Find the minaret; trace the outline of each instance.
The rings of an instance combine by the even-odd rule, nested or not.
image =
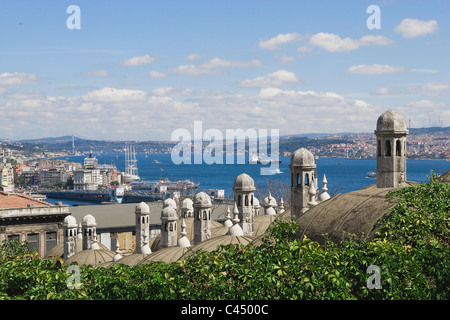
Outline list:
[[[290,171],[291,169],[291,219],[295,220],[305,212],[308,210],[308,203],[310,200],[309,190],[311,185],[315,183],[317,172],[315,160],[313,154],[305,148],[300,148],[294,152],[291,156]]]
[[[64,253],[63,257],[65,260],[69,258],[75,254],[77,249],[77,225],[76,220],[72,215],[68,215],[64,220],[63,224],[64,236],[63,234],[64,240]]]
[[[200,192],[195,195],[194,200],[194,245],[211,238],[211,209],[212,205],[210,196],[204,192]]]
[[[96,221],[94,217],[92,215],[88,214],[89,215],[84,216],[82,221],[83,247],[82,245],[83,250],[93,249],[92,248],[92,246],[97,242],[96,225]]]
[[[321,191],[322,191],[319,197],[320,202],[321,201],[325,201],[329,199],[330,197],[330,196],[327,191],[328,191],[327,184],[327,180],[325,174],[324,174],[322,182],[322,187]]]
[[[406,126],[406,122],[402,115],[392,109],[385,112],[378,118],[375,133],[377,140],[377,188],[388,188],[397,187],[402,183],[406,181],[406,136],[409,132]]]
[[[135,223],[136,229],[135,233],[136,237],[136,248],[135,252],[143,254],[150,254],[151,252],[150,247],[148,246],[150,227],[150,210],[149,206],[145,202],[141,202],[136,206],[135,211]]]
[[[237,206],[239,213],[239,218],[241,227],[245,235],[253,236],[253,229],[254,207],[253,209],[254,201],[254,192],[256,189],[254,185],[254,181],[248,174],[243,173],[235,179],[233,188],[234,194],[234,200]]]
[[[188,217],[192,217],[193,213],[193,202],[190,198],[186,198],[182,201],[181,206],[181,217],[188,218]]]
[[[162,227],[161,231],[162,247],[171,247],[177,245],[177,222],[178,218],[176,210],[170,205],[165,207],[162,211],[161,216],[161,221]]]

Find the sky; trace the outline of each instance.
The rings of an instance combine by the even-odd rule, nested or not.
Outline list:
[[[0,139],[18,140],[73,135],[87,139],[110,140],[171,140],[174,130],[184,128],[193,133],[194,121],[202,121],[202,130],[217,129],[225,133],[227,129],[279,130],[280,135],[310,133],[373,132],[379,115],[390,108],[400,112],[411,127],[450,126],[450,1],[374,1],[349,0],[343,1],[291,1],[285,0],[165,1],[104,1],[48,1],[0,0],[0,102],[1,122]]]

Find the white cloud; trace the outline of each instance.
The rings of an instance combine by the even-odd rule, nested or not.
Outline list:
[[[424,84],[403,86],[387,88],[380,88],[374,92],[377,95],[416,95],[430,97],[441,97],[450,95],[450,82],[430,82]]]
[[[288,84],[299,83],[300,81],[293,72],[291,72],[284,70],[280,70],[270,73],[265,76],[258,77],[250,80],[245,80],[240,82],[240,86],[245,87],[259,87],[263,88],[272,87],[277,87],[282,86]]]
[[[189,55],[184,59],[187,61],[192,61],[201,59],[205,57],[205,55],[203,55],[194,53]]]
[[[279,48],[279,46],[289,43],[290,43],[302,40],[302,36],[300,34],[293,32],[295,33],[280,34],[268,40],[259,42],[259,47],[262,48],[267,49],[271,49],[271,50]]]
[[[374,65],[358,65],[349,67],[346,71],[347,73],[358,74],[380,74],[401,73],[406,72],[410,70],[410,69],[406,67],[387,65],[372,64]]]
[[[187,95],[192,93],[192,91],[191,89],[183,88],[163,87],[159,88],[157,88],[152,90],[152,94],[159,96],[179,95]]]
[[[137,101],[144,101],[147,97],[147,92],[143,90],[139,90],[121,89],[107,87],[97,90],[91,91],[81,97],[83,101],[89,101],[101,103],[109,103]]]
[[[238,67],[242,68],[260,66],[262,61],[256,60],[247,61],[235,60],[226,60],[218,58],[214,58],[205,62],[200,65],[182,65],[174,69],[169,72],[181,74],[196,75],[201,75],[216,74],[224,72],[219,67]]]
[[[138,66],[148,64],[159,60],[159,58],[157,57],[153,57],[148,54],[147,55],[141,56],[132,57],[132,58],[122,61],[121,64],[123,66]]]
[[[82,74],[85,76],[94,76],[107,77],[112,76],[112,74],[106,70],[101,69],[103,70],[97,70],[89,72]]]
[[[359,39],[352,39],[348,37],[343,39],[339,35],[330,33],[318,33],[313,35],[309,39],[309,44],[311,45],[320,47],[330,52],[340,52],[351,51],[356,50],[363,46],[368,46],[372,45],[385,46],[394,42],[383,36],[372,36],[374,35],[365,36]]]
[[[395,31],[401,34],[405,38],[414,38],[416,37],[434,33],[438,30],[438,24],[436,20],[423,21],[416,19],[412,19],[409,18],[402,20],[400,24],[395,28]]]
[[[293,57],[283,54],[275,54],[275,58],[279,61],[277,62],[284,65],[289,63],[295,61],[295,57]]]
[[[20,73],[14,72],[16,73],[9,73],[5,72],[5,73],[0,74],[0,85],[6,86],[23,85],[32,85],[36,84],[41,80],[38,76],[34,74]]]
[[[166,74],[162,72],[155,71],[151,71],[149,74],[150,77],[153,78],[163,78],[167,77],[167,74]]]

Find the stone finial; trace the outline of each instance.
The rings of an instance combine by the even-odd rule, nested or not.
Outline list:
[[[283,198],[281,198],[280,203],[279,210],[279,214],[281,214],[285,212],[284,202]]]
[[[234,217],[232,221],[234,225],[230,227],[228,232],[227,233],[228,235],[237,236],[243,236],[244,234],[242,229],[239,223],[240,222],[239,215],[239,211],[237,207],[237,205],[235,202],[234,211],[233,209]]]
[[[329,199],[330,197],[330,196],[327,191],[328,191],[327,185],[327,181],[325,173],[323,178],[322,185],[321,193],[319,197],[320,202],[321,201],[325,201]]]
[[[227,212],[226,219],[223,224],[225,225],[223,226],[230,228],[233,224],[232,220],[231,222],[231,218],[230,209],[228,205],[227,208]]]
[[[314,181],[311,182],[309,190],[310,201],[308,202],[308,206],[315,206],[317,205],[316,198],[316,189]]]

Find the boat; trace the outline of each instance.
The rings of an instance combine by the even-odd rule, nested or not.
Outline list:
[[[275,174],[280,174],[284,172],[280,172],[282,171],[278,168],[275,170]]]
[[[110,202],[115,203],[122,203],[124,195],[125,188],[121,186],[116,186],[118,187],[113,187],[109,188],[108,193],[110,198]]]
[[[376,178],[376,172],[368,172],[367,175],[368,178]]]
[[[159,161],[155,159],[154,161],[153,159],[153,163],[159,163]]]
[[[272,160],[269,158],[261,158],[263,157],[253,155],[248,161],[249,164],[264,164],[279,163],[279,164],[283,161],[279,160]]]
[[[138,174],[138,169],[137,165],[136,154],[134,146],[129,145],[125,145],[125,172],[124,177],[125,183],[135,182],[140,180],[140,178]]]

